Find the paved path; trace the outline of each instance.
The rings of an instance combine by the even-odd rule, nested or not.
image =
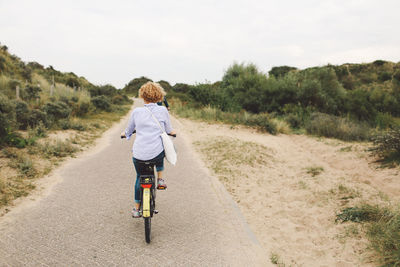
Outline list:
[[[160,212],[152,219],[152,242],[148,245],[144,240],[144,228],[143,219],[133,219],[130,214],[133,202],[134,169],[131,160],[131,142],[119,140],[119,133],[126,127],[127,117],[121,122],[103,135],[102,142],[107,144],[96,147],[91,153],[86,153],[64,164],[53,176],[57,176],[60,181],[52,187],[50,193],[40,197],[29,205],[22,205],[0,218],[0,266],[172,266],[264,266],[269,264],[258,243],[248,227],[235,204],[218,181],[208,175],[207,171],[193,155],[191,146],[180,129],[178,121],[173,120],[173,124],[179,134],[176,143],[179,154],[177,167],[166,164],[166,177],[168,189],[157,194],[157,205]]]

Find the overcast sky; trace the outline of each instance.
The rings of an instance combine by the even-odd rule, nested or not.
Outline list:
[[[46,66],[51,65],[63,72],[73,72],[97,84],[110,83],[120,88],[134,78],[144,75],[154,80],[166,80],[173,84],[177,82],[191,83],[220,80],[228,67],[234,62],[255,63],[263,72],[267,72],[274,66],[287,65],[303,68],[320,65],[369,62],[378,59],[400,62],[400,0],[288,0],[272,1],[250,0],[243,1],[231,0],[180,0],[86,0],[0,0],[0,42],[8,46],[11,53],[16,54],[25,62],[36,61]]]

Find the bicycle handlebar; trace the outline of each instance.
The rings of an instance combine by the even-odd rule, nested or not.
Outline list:
[[[168,134],[168,135],[176,138],[177,136],[177,134]],[[126,138],[126,136],[120,136],[121,140],[122,139]],[[136,129],[135,132],[134,130],[132,134],[135,134],[136,133]]]

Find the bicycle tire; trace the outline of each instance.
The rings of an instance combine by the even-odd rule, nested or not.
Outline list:
[[[150,243],[151,239],[151,217],[147,217],[149,218],[144,218],[145,230],[145,239],[147,243]]]

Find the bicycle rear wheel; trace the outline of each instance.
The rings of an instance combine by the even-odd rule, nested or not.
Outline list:
[[[151,217],[146,217],[148,218],[144,218],[145,230],[145,239],[147,243],[150,243],[151,239]]]

